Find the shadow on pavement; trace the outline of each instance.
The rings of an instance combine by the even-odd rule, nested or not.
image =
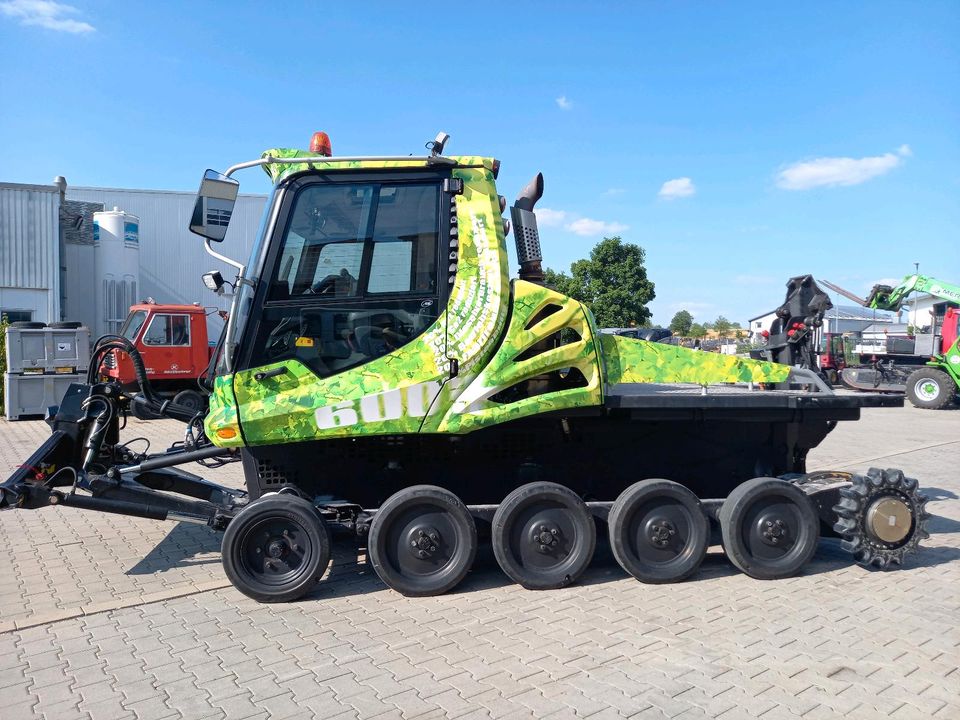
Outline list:
[[[148,555],[127,571],[126,575],[146,575],[176,568],[219,563],[221,534],[206,527],[179,522]],[[304,601],[350,596],[385,590],[385,586],[365,559],[365,548],[343,539],[335,539],[333,545],[334,562],[329,573],[314,591],[305,596]],[[499,568],[489,543],[482,543],[471,571],[460,585],[449,594],[495,589],[513,583]],[[598,538],[596,552],[589,569],[579,581],[580,585],[596,585],[623,580],[629,577],[616,562],[605,539]],[[854,564],[851,556],[841,548],[838,539],[822,538],[814,557],[801,573],[806,576],[833,572]],[[720,578],[741,574],[729,561],[718,547],[713,547],[691,580]],[[951,547],[921,547],[921,551],[908,557],[906,567],[931,567],[960,559],[960,549]],[[960,533],[960,521],[932,515],[927,525],[931,534]],[[953,497],[949,491],[931,488],[931,497]]]
[[[927,521],[926,528],[931,535],[938,534],[945,534],[960,533],[960,521],[950,518],[935,515],[931,515]]]
[[[221,534],[207,527],[189,523],[177,523],[171,529],[167,536],[150,551],[148,555],[127,571],[125,575],[147,575],[172,569],[216,563],[220,563],[219,553],[221,542]],[[215,553],[215,557],[205,557],[211,553]]]

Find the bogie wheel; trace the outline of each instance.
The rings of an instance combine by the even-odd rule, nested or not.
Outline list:
[[[474,520],[465,506],[455,494],[436,486],[420,485],[402,489],[387,499],[375,514],[370,526],[368,550],[373,567],[384,583],[401,594],[412,597],[439,595],[453,588],[465,577],[475,558],[477,547],[477,534]]]
[[[330,560],[330,536],[322,517],[312,503],[298,496],[289,494],[270,494],[251,502],[228,524],[222,542],[222,562],[227,576],[236,588],[246,595],[261,602],[287,602],[297,599],[309,591],[325,572]]]
[[[924,524],[929,517],[925,509],[927,498],[919,493],[917,480],[904,476],[900,470],[871,468],[866,475],[854,475],[850,487],[840,489],[841,501],[832,509],[838,514],[834,529],[843,538],[841,546],[853,554],[856,562],[862,566],[884,568],[890,565],[901,565],[906,554],[916,550],[920,541],[929,537]]]
[[[512,491],[499,506],[493,518],[491,541],[497,561],[507,575],[523,587],[536,590],[561,588],[577,580],[590,564],[596,544],[596,525],[587,507],[578,495],[564,486],[548,482],[533,482]]]
[[[705,556],[709,540],[709,523],[695,494],[684,486],[668,480],[648,479],[633,484],[622,493],[612,507],[608,520],[609,537],[612,551],[619,564],[636,579],[649,583],[665,583],[682,581],[696,571]]]
[[[957,391],[957,387],[950,375],[942,370],[932,367],[924,367],[916,370],[908,377],[906,387],[908,398],[915,407],[926,409],[944,409],[953,401]]]
[[[206,404],[205,397],[198,392],[191,390],[183,390],[176,394],[173,399],[173,403],[187,408],[197,413],[202,412]]]
[[[722,505],[719,515],[723,546],[726,554],[732,563],[743,572],[756,579],[777,579],[794,575],[808,562],[815,552],[819,538],[819,520],[812,503],[803,491],[785,480],[761,477],[752,479],[734,488]]]

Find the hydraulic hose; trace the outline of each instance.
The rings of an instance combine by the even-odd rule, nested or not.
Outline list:
[[[188,423],[193,420],[197,413],[194,409],[184,407],[176,404],[171,401],[159,398],[154,394],[148,378],[142,357],[134,344],[124,337],[117,335],[105,335],[98,339],[93,351],[87,375],[87,380],[89,384],[95,383],[103,361],[108,353],[115,349],[125,351],[130,357],[133,365],[137,383],[141,392],[142,398],[133,398],[133,402],[141,402],[154,412]]]
[[[88,371],[87,382],[93,384],[96,380],[102,363],[108,353],[115,349],[122,350],[130,356],[138,385],[144,397],[153,405],[161,405],[159,399],[154,395],[148,379],[142,357],[134,344],[122,336],[114,335],[105,335],[98,339],[94,349]]]

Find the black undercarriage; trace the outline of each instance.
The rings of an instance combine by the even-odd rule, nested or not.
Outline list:
[[[645,478],[659,477],[681,482],[703,498],[723,498],[738,484],[751,477],[804,473],[806,453],[823,439],[836,423],[818,411],[793,412],[791,418],[746,417],[742,411],[731,411],[727,416],[693,421],[679,418],[656,420],[632,419],[626,412],[599,415],[524,419],[462,436],[437,435],[348,438],[244,449],[244,469],[251,498],[293,485],[310,498],[342,499],[369,509],[379,507],[389,496],[406,485],[429,484],[449,489],[468,504],[497,504],[513,489],[528,482],[546,480],[565,485],[587,500],[614,500],[629,484]]]

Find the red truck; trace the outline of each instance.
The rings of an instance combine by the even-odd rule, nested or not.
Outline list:
[[[187,305],[159,304],[148,300],[130,307],[129,313],[120,330],[120,334],[135,345],[142,356],[147,376],[156,394],[170,398],[178,404],[201,411],[207,407],[207,396],[199,381],[206,373],[214,348],[208,341],[207,321],[208,309],[197,304]],[[105,376],[134,391],[137,387],[133,363],[128,354],[115,349],[105,362]],[[132,403],[134,416],[140,417],[141,412],[137,403]]]

